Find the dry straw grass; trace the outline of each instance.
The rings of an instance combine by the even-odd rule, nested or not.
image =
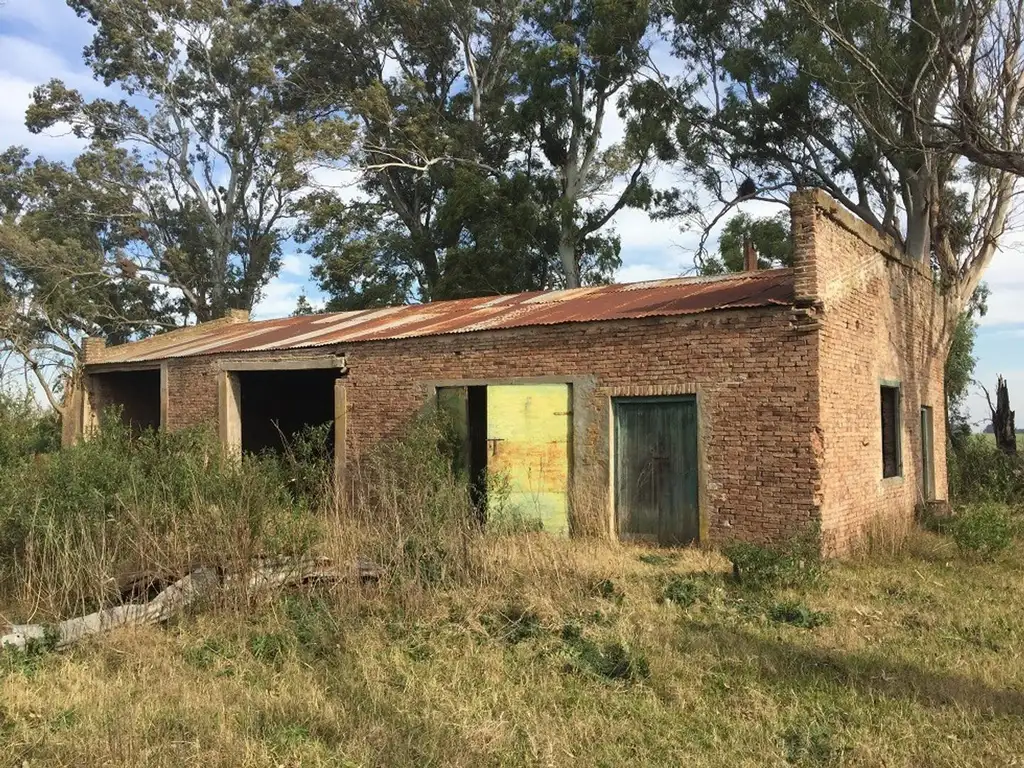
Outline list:
[[[884,528],[865,537],[871,544],[861,556],[832,567],[827,579],[802,589],[750,591],[731,582],[729,562],[717,554],[695,550],[646,550],[597,539],[570,540],[530,532],[489,535],[473,522],[467,494],[436,452],[436,434],[427,429],[400,444],[383,447],[353,470],[352,494],[343,507],[308,509],[320,534],[312,548],[341,562],[369,559],[384,567],[379,584],[350,580],[258,599],[225,599],[166,627],[117,632],[62,654],[0,655],[0,765],[305,766],[485,765],[906,766],[1003,765],[1024,754],[1024,665],[1013,663],[1024,651],[1024,589],[1018,576],[1024,557],[1018,545],[997,562],[960,561],[938,535]],[[62,583],[44,571],[69,566],[55,554],[82,547],[81,565],[104,573],[150,546],[169,564],[197,555],[236,559],[282,540],[280,530],[225,507],[225,515],[202,528],[190,516],[156,530],[141,518],[116,532],[122,549],[103,548],[102,527],[33,530],[52,539],[53,560],[23,549],[21,575],[34,574],[16,593],[56,608]],[[825,623],[812,630],[774,618],[781,603],[825,614]],[[208,537],[201,549],[187,539],[199,529]]]

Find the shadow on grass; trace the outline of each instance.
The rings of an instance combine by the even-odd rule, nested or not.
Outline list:
[[[802,688],[825,692],[830,689],[843,688],[862,694],[909,700],[931,707],[954,706],[994,715],[1024,716],[1024,691],[998,689],[977,680],[957,675],[930,671],[914,664],[893,661],[875,653],[844,653],[826,649],[804,647],[781,640],[758,636],[738,627],[728,629],[700,622],[688,624],[687,642],[717,658],[717,669],[739,678],[752,676],[768,686],[789,689]]]

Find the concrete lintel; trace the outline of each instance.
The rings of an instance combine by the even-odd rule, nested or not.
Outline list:
[[[424,381],[423,385],[429,390],[447,387],[478,386],[497,386],[543,384],[567,384],[572,385],[587,378],[586,376],[547,375],[543,376],[507,377],[477,378],[468,378],[433,380]]]
[[[98,374],[112,372],[122,372],[137,371],[156,370],[161,369],[163,364],[159,361],[144,361],[146,362],[124,363],[112,363],[108,364],[100,363],[87,363],[85,367],[85,374]]]
[[[347,370],[346,357],[342,355],[330,355],[305,358],[270,360],[222,360],[217,362],[218,370],[234,372],[260,371],[295,370],[336,369],[343,372]]]

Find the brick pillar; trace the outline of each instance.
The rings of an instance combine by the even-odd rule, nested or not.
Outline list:
[[[91,337],[87,337],[83,340],[82,349],[83,363],[94,363],[99,362],[106,348],[106,340],[102,338]]]
[[[816,226],[818,211],[818,190],[810,189],[796,191],[790,197],[791,225],[791,235],[794,246],[795,296],[798,303],[814,303],[821,300],[822,294],[821,275],[819,270],[816,237]]]

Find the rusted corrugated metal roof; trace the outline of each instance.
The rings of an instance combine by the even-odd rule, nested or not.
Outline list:
[[[792,304],[794,291],[792,269],[779,269],[711,278],[681,278],[585,288],[476,298],[230,324],[212,324],[206,332],[198,326],[107,349],[96,364],[145,362],[200,355],[294,349],[377,340],[419,337],[532,326],[692,314],[714,310]]]

